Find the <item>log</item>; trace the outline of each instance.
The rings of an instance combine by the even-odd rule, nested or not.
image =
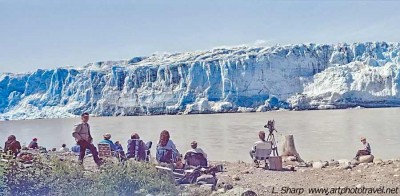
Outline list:
[[[282,155],[283,157],[294,156],[296,157],[298,162],[303,162],[305,161],[301,159],[300,156],[295,147],[294,139],[293,135],[285,135],[283,138]]]

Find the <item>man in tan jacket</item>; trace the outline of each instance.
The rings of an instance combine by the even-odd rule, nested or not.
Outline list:
[[[85,112],[81,116],[81,118],[82,122],[76,125],[75,126],[72,134],[75,139],[80,147],[80,151],[79,160],[82,164],[85,155],[86,149],[89,149],[92,153],[94,160],[97,165],[101,165],[101,160],[99,159],[98,154],[96,147],[92,144],[93,139],[90,133],[90,127],[88,123],[89,119],[89,114]]]

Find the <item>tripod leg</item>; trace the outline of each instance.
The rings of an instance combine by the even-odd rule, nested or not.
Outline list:
[[[276,142],[274,136],[275,135],[270,136],[272,137],[272,142],[274,146],[274,155],[279,156],[277,147]]]

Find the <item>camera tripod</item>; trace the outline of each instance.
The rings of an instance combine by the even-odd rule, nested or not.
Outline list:
[[[279,156],[276,142],[274,134],[270,132],[270,134],[268,136],[266,141],[270,141],[272,144],[272,151],[273,149],[274,156]]]
[[[279,156],[278,153],[277,145],[273,131],[274,133],[274,131],[277,132],[277,131],[274,126],[275,125],[275,121],[273,120],[269,120],[267,124],[263,127],[266,128],[268,128],[269,132],[269,136],[268,134],[267,139],[266,141],[270,141],[272,144],[272,148],[274,155]]]

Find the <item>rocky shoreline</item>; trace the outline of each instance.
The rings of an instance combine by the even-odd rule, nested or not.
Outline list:
[[[279,171],[268,170],[262,163],[258,169],[251,163],[246,163],[242,161],[233,162],[219,161],[211,161],[209,165],[223,165],[223,172],[216,173],[217,182],[215,186],[211,185],[179,185],[178,188],[181,196],[190,196],[194,195],[203,196],[252,196],[257,195],[261,196],[266,195],[354,195],[354,193],[349,192],[358,189],[362,191],[383,191],[368,194],[369,195],[400,195],[400,158],[387,160],[376,159],[372,162],[366,163],[359,163],[353,160],[348,160],[312,161],[305,163],[299,163],[289,157],[285,157],[283,164],[283,170]],[[99,168],[95,165],[91,157],[87,157],[84,161],[83,168],[85,173],[98,172]],[[66,154],[62,155],[58,154],[59,158],[75,161],[77,157]],[[325,189],[337,191],[328,194],[318,193],[309,191],[316,191],[316,189]],[[357,195],[365,195],[369,192],[361,192]],[[143,195],[151,196],[148,193]]]
[[[396,159],[383,160],[378,158],[368,163],[360,163],[354,160],[345,159],[324,161],[310,161],[304,164],[292,159],[292,157],[285,157],[283,160],[283,171],[275,171],[264,168],[264,164],[260,164],[260,168],[256,168],[253,163],[247,163],[239,160],[235,162],[219,161],[211,161],[209,165],[223,165],[223,172],[216,173],[217,183],[215,187],[210,185],[178,185],[181,192],[181,196],[191,196],[195,195],[202,196],[252,196],[256,195],[260,196],[273,195],[326,195],[321,193],[309,193],[310,189],[317,188],[342,188],[342,193],[336,192],[328,195],[355,195],[343,192],[346,187],[350,189],[374,188],[378,189],[383,187],[385,192],[388,189],[393,189],[393,194],[367,194],[370,195],[400,195],[400,157]],[[86,157],[84,165],[87,172],[98,170],[91,157]],[[367,195],[361,193],[357,195]]]
[[[213,162],[213,164],[222,164],[225,171],[217,174],[218,182],[213,192],[210,186],[190,186],[189,195],[232,195],[327,195],[322,193],[311,193],[309,189],[318,188],[327,188],[331,191],[336,189],[336,193],[332,192],[328,195],[355,195],[351,191],[365,188],[366,192],[357,195],[400,195],[400,158],[397,159],[386,160],[376,159],[374,162],[357,164],[353,161],[348,160],[308,162],[308,166],[302,167],[295,167],[287,162],[284,163],[285,171],[274,171],[263,168],[255,168],[252,164],[239,161],[235,163],[229,162]],[[383,189],[383,191],[389,191],[382,194],[377,193],[368,194],[368,188],[377,189]]]

